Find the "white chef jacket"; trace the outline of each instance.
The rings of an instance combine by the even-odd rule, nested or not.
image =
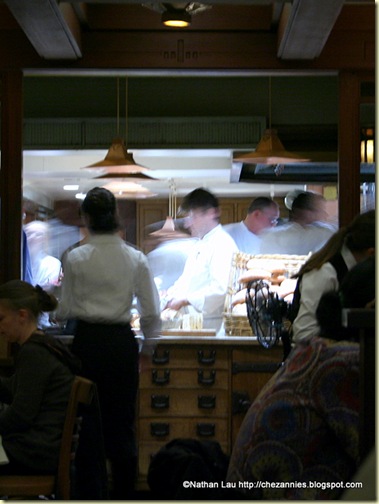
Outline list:
[[[59,278],[61,268],[61,264],[60,260],[53,256],[49,255],[42,251],[37,254],[31,255],[32,273],[33,277],[34,285],[39,285],[43,288],[49,289],[49,287],[57,285]]]
[[[302,255],[307,255],[320,249],[336,231],[332,226],[324,225],[320,223],[316,223],[304,226],[294,222],[290,222],[281,226],[267,230],[262,234],[262,238],[260,250],[260,254],[279,254]]]
[[[191,238],[184,238],[180,239],[175,239],[166,241],[159,245],[153,250],[147,254],[147,258],[158,289],[164,291],[173,285],[175,281],[179,278],[182,273],[190,250],[193,243],[197,241],[197,239]]]
[[[294,343],[310,336],[318,336],[320,328],[316,318],[316,311],[320,300],[323,294],[329,291],[337,291],[339,287],[339,283],[337,277],[337,272],[330,262],[328,262],[322,265],[320,269],[315,269],[303,275],[300,285],[300,305],[298,314],[293,324],[293,335],[292,339]],[[344,245],[341,251],[342,257],[345,262],[349,271],[356,263],[356,261],[350,250]]]
[[[31,257],[31,268],[34,285],[38,285],[45,289],[48,292],[58,285],[61,268],[61,261],[55,257],[47,254],[42,250],[37,253],[34,253]],[[51,326],[49,314],[46,312],[42,312],[38,319],[38,326],[42,328],[46,328]]]
[[[145,255],[140,251],[126,244],[117,234],[103,234],[101,235],[91,235],[87,243],[70,251],[67,257],[62,284],[61,299],[57,314],[60,319],[78,319],[91,323],[124,324],[131,321],[131,311],[134,299],[137,299],[137,308],[140,315],[140,324],[145,338],[158,336],[160,329],[160,310],[158,293]]]
[[[228,224],[223,226],[224,230],[232,237],[240,251],[249,254],[260,254],[261,237],[257,235],[249,230],[244,222],[241,221],[237,223]]]
[[[221,329],[225,301],[233,255],[238,249],[232,238],[223,230],[222,226],[219,224],[192,246],[182,274],[172,287],[168,291],[168,298],[185,298],[190,302],[189,311],[193,309],[203,314],[203,328],[216,329],[216,333]]]

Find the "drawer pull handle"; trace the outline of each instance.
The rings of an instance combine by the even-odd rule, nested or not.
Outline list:
[[[204,370],[200,369],[198,371],[198,383],[202,385],[213,385],[215,382],[216,372],[215,370],[211,370],[208,377],[205,377],[204,374]]]
[[[163,372],[163,376],[158,376],[158,370],[154,370],[156,369],[152,370],[152,380],[153,384],[160,385],[166,385],[170,380],[170,370],[165,369]]]
[[[170,354],[169,350],[165,350],[161,353],[163,354],[159,356],[157,350],[154,350],[153,354],[152,359],[153,364],[161,365],[169,363],[169,360]]]
[[[152,395],[151,398],[151,408],[156,409],[167,409],[169,406],[169,396],[167,395]]]
[[[233,392],[232,397],[232,415],[237,414],[246,413],[248,410],[252,402],[247,392]]]
[[[215,436],[215,424],[207,423],[201,423],[197,424],[197,435],[200,437],[211,437]]]
[[[170,429],[170,425],[167,423],[161,423],[155,422],[150,424],[150,431],[152,436],[159,437],[164,437],[169,435]]]
[[[216,351],[215,350],[211,350],[208,357],[205,356],[203,350],[199,350],[198,353],[198,362],[201,364],[210,365],[215,363],[216,353]]]
[[[198,408],[207,409],[214,409],[216,406],[216,396],[209,396],[201,395],[203,396],[198,396]]]

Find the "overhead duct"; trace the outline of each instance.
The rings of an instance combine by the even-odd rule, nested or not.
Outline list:
[[[281,183],[322,183],[326,182],[333,183],[338,183],[338,163],[299,163],[280,165],[246,164],[242,163],[240,164],[234,163],[232,172],[231,182]],[[375,163],[361,163],[360,172],[360,182],[375,182]]]

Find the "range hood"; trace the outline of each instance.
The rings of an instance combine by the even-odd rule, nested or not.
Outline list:
[[[314,163],[308,162],[306,163],[300,163],[277,165],[249,164],[245,163],[233,163],[231,175],[231,182],[284,183],[322,183],[326,182],[331,183],[338,183],[338,163],[334,162]],[[360,176],[360,182],[375,182],[375,163],[361,163]]]

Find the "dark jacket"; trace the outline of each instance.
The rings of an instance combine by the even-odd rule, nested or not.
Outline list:
[[[10,460],[29,468],[34,472],[55,474],[58,463],[60,443],[68,400],[74,375],[78,371],[77,362],[65,347],[51,337],[43,334],[34,334],[20,348],[15,359],[15,372],[13,376],[0,379],[0,401],[9,405],[4,407],[0,415],[0,432],[4,448]]]

